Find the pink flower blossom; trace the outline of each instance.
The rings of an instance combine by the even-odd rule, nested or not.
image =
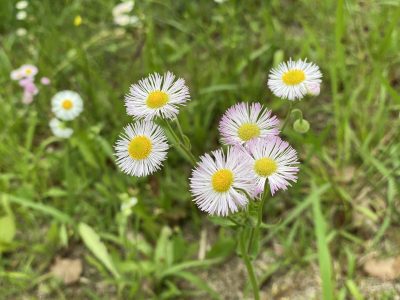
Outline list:
[[[49,85],[51,82],[51,80],[47,77],[42,77],[40,80],[42,85]]]

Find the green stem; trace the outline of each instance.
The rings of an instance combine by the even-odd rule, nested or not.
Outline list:
[[[255,300],[259,300],[260,298],[259,294],[259,290],[257,281],[253,266],[247,253],[245,245],[245,240],[244,242],[245,237],[242,230],[240,234],[240,239],[239,241],[242,257],[245,264],[253,290],[254,298]]]
[[[287,125],[290,118],[291,113],[292,111],[293,105],[292,101],[290,101],[289,108],[287,114],[285,118],[285,120],[281,129],[281,132],[283,132],[286,126]]]
[[[248,246],[248,253],[251,250],[255,233],[256,231],[257,233],[259,232],[262,221],[263,213],[264,208],[268,193],[268,184],[266,180],[264,187],[264,190],[262,196],[261,201],[259,205],[258,211],[258,215],[256,227],[251,229],[249,241]]]
[[[196,159],[190,150],[191,149],[188,149],[184,142],[183,137],[180,139],[175,132],[171,125],[168,121],[164,121],[163,123],[164,123],[166,128],[171,134],[174,140],[174,142],[175,146],[183,151],[186,155],[185,155],[192,165],[195,165],[196,163]]]

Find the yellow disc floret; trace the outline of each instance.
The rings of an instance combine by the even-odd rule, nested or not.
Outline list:
[[[277,164],[273,159],[265,157],[266,158],[262,158],[255,161],[254,169],[256,173],[260,176],[265,177],[267,177],[273,174],[277,169]]]
[[[138,160],[142,160],[147,158],[150,154],[152,149],[152,145],[151,141],[148,137],[144,136],[135,136],[130,142],[128,146],[128,150],[129,154],[133,159]]]
[[[147,106],[152,109],[155,109],[163,107],[168,102],[169,98],[169,97],[165,92],[161,91],[154,91],[150,93],[149,94],[146,101]]]
[[[227,169],[220,169],[213,174],[212,179],[212,186],[215,191],[221,193],[225,192],[229,190],[233,182],[234,178],[233,172]]]
[[[305,74],[303,70],[295,69],[294,70],[290,70],[283,74],[282,78],[283,82],[287,85],[296,85],[302,83],[305,79]]]
[[[62,107],[67,110],[71,109],[73,106],[73,102],[69,99],[65,99],[62,104]]]
[[[260,135],[260,128],[255,124],[249,123],[245,123],[240,126],[238,130],[238,135],[240,139],[244,141],[248,141]]]

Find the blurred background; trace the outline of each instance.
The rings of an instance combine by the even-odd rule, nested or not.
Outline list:
[[[30,0],[26,1],[2,0],[0,4],[0,104],[0,299],[204,299],[253,299],[244,265],[236,255],[235,232],[224,219],[207,217],[196,208],[188,191],[188,179],[191,167],[174,149],[170,149],[164,169],[154,175],[140,179],[128,176],[117,170],[113,155],[113,145],[122,130],[132,119],[126,115],[123,99],[131,84],[153,72],[171,71],[187,81],[193,100],[178,114],[183,130],[190,138],[195,156],[219,148],[217,125],[222,113],[230,106],[240,101],[258,101],[269,107],[280,119],[286,116],[288,102],[273,97],[266,84],[269,70],[283,60],[305,58],[319,65],[324,77],[320,96],[295,102],[312,126],[306,134],[294,132],[291,119],[283,137],[297,149],[302,162],[298,182],[286,192],[281,192],[267,202],[264,219],[268,225],[260,239],[261,254],[254,261],[263,299],[329,299],[328,294],[335,299],[400,299],[400,206],[398,192],[400,185],[400,92],[400,2],[396,0],[332,1],[266,1],[212,0],[194,1],[152,0],[131,2],[122,13],[114,7],[122,2],[102,0]],[[52,95],[66,89],[78,92],[84,101],[84,113],[67,124],[75,131],[69,139],[55,138],[50,128]],[[38,67],[36,78],[38,91],[28,105],[23,88],[10,77],[11,72],[26,63]],[[48,77],[50,84],[40,83],[41,77]]]

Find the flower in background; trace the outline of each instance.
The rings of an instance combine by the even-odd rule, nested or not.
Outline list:
[[[120,3],[115,6],[112,11],[112,13],[114,17],[129,13],[133,10],[134,6],[134,1],[127,1]]]
[[[16,3],[16,7],[18,10],[22,10],[26,8],[27,8],[28,4],[28,2],[26,1],[20,1]]]
[[[51,81],[48,77],[42,77],[40,80],[41,84],[44,85],[48,85],[52,82]]]
[[[200,161],[192,172],[190,180],[190,189],[196,204],[200,209],[212,215],[225,216],[231,213],[234,213],[248,204],[248,200],[245,193],[254,194],[255,184],[255,175],[251,168],[251,161],[249,155],[243,155],[239,147],[229,147],[226,156],[222,150],[214,151],[201,157]]]
[[[257,187],[255,191],[255,196],[263,192],[266,180],[268,180],[272,196],[277,190],[281,189],[286,190],[289,185],[290,187],[290,181],[296,182],[298,170],[298,161],[297,152],[286,142],[276,136],[265,139],[259,139],[251,141],[248,145],[248,151],[251,157],[253,169],[257,177],[256,181]]]
[[[52,105],[52,110],[56,117],[62,120],[72,120],[76,118],[83,110],[83,103],[82,99],[79,94],[73,91],[66,90],[56,93],[58,94],[54,95],[51,101]]]
[[[59,120],[55,118],[54,118],[50,121],[49,125],[52,132],[56,137],[63,138],[69,138],[73,133],[73,129],[71,128],[66,127],[66,125],[62,122]]]
[[[24,76],[20,69],[16,69],[16,70],[11,71],[10,76],[12,80],[18,81],[24,78]]]
[[[291,58],[288,62],[284,62],[278,65],[278,67],[271,70],[269,75],[268,84],[271,91],[277,96],[281,98],[290,100],[301,99],[309,92],[307,86],[315,84],[320,84],[322,75],[318,66],[313,63],[309,63],[305,60],[292,61]]]
[[[227,1],[228,0],[214,0],[215,3],[221,4]]]
[[[26,35],[27,34],[27,30],[24,28],[18,28],[16,31],[17,36],[20,36],[21,37]]]
[[[79,26],[82,24],[82,17],[79,15],[75,16],[75,17],[73,22],[74,26],[78,27]]]
[[[134,124],[130,124],[124,128],[124,133],[120,135],[119,139],[116,143],[115,147],[116,163],[122,171],[128,175],[142,177],[153,173],[161,168],[163,162],[166,158],[169,146],[163,130],[157,125],[149,121],[140,121]]]
[[[222,137],[221,139],[223,143],[227,145],[244,144],[256,138],[264,138],[270,136],[274,136],[279,134],[279,121],[277,117],[272,115],[271,111],[264,107],[259,103],[255,103],[251,104],[242,102],[230,107],[223,116],[219,124],[219,130]]]
[[[24,65],[22,65],[19,69],[22,74],[24,78],[31,78],[35,77],[35,76],[38,72],[38,68],[36,66],[28,64]]]
[[[156,73],[152,74],[146,78],[140,80],[137,84],[133,84],[130,88],[130,92],[125,97],[125,105],[127,109],[127,114],[139,118],[143,118],[150,121],[156,117],[161,117],[169,119],[176,117],[179,111],[179,106],[183,105],[190,100],[189,88],[185,84],[185,79],[180,78],[175,81],[175,76],[170,72],[168,72],[163,75]]]
[[[134,1],[126,1],[116,5],[113,9],[112,12],[114,23],[119,26],[125,26],[137,24],[139,22],[139,18],[137,16],[131,15],[130,14],[134,7]]]
[[[39,91],[33,80],[33,78],[25,78],[21,80],[20,79],[19,84],[22,88],[23,86],[24,92],[34,95],[38,94]]]
[[[19,11],[16,15],[16,19],[18,20],[22,20],[26,19],[27,15],[26,11]]]
[[[318,83],[311,83],[306,86],[307,88],[308,94],[312,96],[318,96],[320,93],[320,84]]]

